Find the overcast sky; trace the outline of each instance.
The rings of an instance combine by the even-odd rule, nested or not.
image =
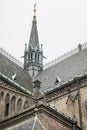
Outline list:
[[[33,7],[34,3],[37,3],[37,24],[40,44],[43,44],[44,54],[45,57],[47,57],[44,62],[45,63],[54,59],[62,55],[68,51],[72,49],[76,48],[79,43],[84,44],[82,43],[87,42],[87,0],[0,0],[0,47],[1,47],[10,53],[15,57],[20,60],[21,60],[20,56],[23,56],[25,44],[26,42],[28,45],[29,40],[32,23],[33,11]]]

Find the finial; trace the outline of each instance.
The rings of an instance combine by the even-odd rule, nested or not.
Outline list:
[[[34,16],[36,16],[36,2],[34,5]]]

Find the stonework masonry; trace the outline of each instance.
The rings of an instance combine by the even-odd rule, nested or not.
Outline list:
[[[22,112],[32,107],[34,103],[34,100],[30,98],[28,98],[30,97],[22,93],[15,88],[13,88],[15,87],[7,83],[1,79],[0,80],[0,120],[2,120],[10,118],[12,116],[14,116],[21,112]],[[5,106],[6,96],[9,95],[9,99],[8,104],[9,102],[9,109],[8,114],[9,115],[5,116]],[[12,104],[12,99],[15,99],[13,103]],[[19,102],[19,105],[18,105],[18,101],[20,101],[22,102]],[[18,106],[19,107],[21,108],[19,110]],[[16,108],[13,108],[14,106]],[[13,107],[12,106],[13,104]]]
[[[78,95],[77,95],[78,91],[79,90],[74,90],[76,91],[72,91],[71,93],[68,93],[57,98],[53,100],[48,102],[50,104],[64,113],[71,117],[75,118],[77,120],[79,127],[80,125],[80,121],[79,112],[78,99]],[[85,87],[80,88],[81,99],[81,103],[82,117],[83,129],[86,130],[87,128],[87,111],[86,107],[87,97],[87,85],[83,86]],[[77,96],[76,98],[75,99],[76,94]]]
[[[44,123],[43,124],[46,128],[46,130],[59,130],[57,129],[62,130],[68,130],[70,129],[66,127],[60,123],[46,115],[42,113],[42,114],[39,115],[40,120]]]

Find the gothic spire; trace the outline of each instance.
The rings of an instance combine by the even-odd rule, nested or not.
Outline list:
[[[29,51],[31,48],[34,49],[39,49],[39,42],[38,33],[37,26],[36,13],[36,4],[34,4],[34,14],[32,22],[32,27],[30,36],[29,45],[29,49],[28,47]]]
[[[35,77],[35,76],[41,72],[43,68],[43,50],[42,46],[43,45],[39,46],[39,41],[37,28],[36,13],[36,4],[34,4],[34,13],[32,23],[32,29],[31,30],[29,44],[27,49],[27,46],[25,46],[24,57],[24,69],[26,69],[29,73],[33,80]]]

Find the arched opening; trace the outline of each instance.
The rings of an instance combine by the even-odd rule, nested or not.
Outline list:
[[[18,112],[22,111],[22,99],[20,98],[17,103],[17,112]]]
[[[24,104],[24,109],[30,108],[29,107],[29,102],[26,100]]]
[[[37,61],[37,54],[35,54],[35,61]]]
[[[39,62],[40,55],[38,53],[38,60]]]
[[[15,112],[15,103],[16,99],[14,95],[11,100],[11,113]]]
[[[4,96],[4,92],[2,91],[0,94],[0,102],[2,100]]]
[[[9,114],[9,105],[10,97],[8,93],[5,98],[5,116],[8,116]]]
[[[31,52],[31,60],[33,58],[33,54]]]

